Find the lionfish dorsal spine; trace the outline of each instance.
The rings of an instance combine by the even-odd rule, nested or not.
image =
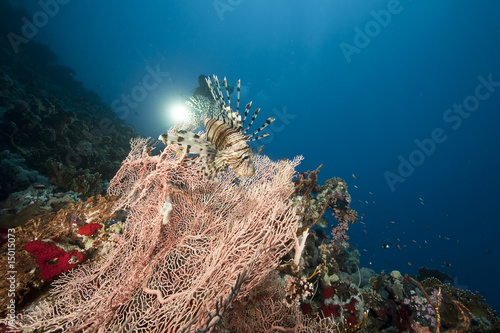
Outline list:
[[[257,140],[267,136],[268,135],[270,134],[266,133],[265,133],[260,136],[256,138],[252,138],[256,135],[272,123],[275,119],[276,118],[270,117],[269,117],[263,125],[251,134],[247,136],[245,136],[249,142]]]
[[[239,78],[237,81],[237,101],[236,112],[239,113],[240,94],[240,87],[241,81]]]
[[[233,111],[231,110],[229,106],[226,107],[227,117],[230,123],[229,124],[230,127],[239,132],[242,126],[241,123],[241,116],[240,114]]]
[[[256,141],[263,138],[268,136],[270,134],[268,133],[263,133],[263,134],[257,137],[250,139],[247,140],[247,142],[251,142]]]
[[[213,86],[213,84],[210,78],[211,77],[206,77],[205,80],[208,86],[214,100],[216,101],[218,100],[214,89]]]
[[[225,105],[223,96],[221,87],[220,86],[218,78],[215,74],[213,77],[214,79],[215,85],[217,89],[217,96],[218,96],[217,100],[220,105]]]
[[[227,80],[226,77],[224,77],[223,82],[223,84],[225,88],[228,104],[228,107],[231,108],[231,103],[229,89],[227,84]]]
[[[214,85],[209,77],[206,78],[206,81],[213,98],[218,109],[222,111],[218,113],[217,118],[218,120],[220,115],[221,119],[222,117],[221,121],[225,121],[227,119],[226,116],[224,98],[223,100],[222,92],[220,88],[218,79],[216,75],[213,75],[214,81],[218,92],[215,90]]]
[[[243,116],[242,124],[244,124],[249,113],[250,109],[252,105],[252,101],[251,101],[246,105],[245,109],[244,118]],[[243,134],[245,133],[243,132],[242,132]]]
[[[260,108],[257,108],[254,112],[254,113],[251,120],[247,126],[242,132],[243,135],[247,134],[246,133],[250,128],[257,117],[260,111]],[[249,104],[251,104],[250,102]]]

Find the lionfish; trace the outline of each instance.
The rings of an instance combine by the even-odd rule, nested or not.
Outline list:
[[[208,77],[206,81],[212,96],[213,100],[199,96],[193,97],[186,104],[195,111],[192,114],[197,114],[199,119],[201,118],[207,134],[203,137],[190,131],[182,130],[175,131],[174,134],[161,134],[158,140],[166,144],[178,144],[187,155],[192,154],[199,155],[205,175],[210,178],[228,168],[233,170],[238,178],[252,176],[255,172],[253,161],[253,152],[249,147],[248,142],[256,141],[269,135],[268,133],[264,133],[257,137],[260,132],[275,120],[272,116],[253,133],[246,135],[248,131],[254,122],[261,109],[257,108],[247,126],[243,128],[253,102],[248,103],[245,108],[243,120],[239,112],[240,94],[240,80],[237,81],[237,88],[236,111],[231,108],[231,100],[226,78],[222,82],[225,88],[227,101],[226,105],[218,78],[214,74],[213,81]],[[193,122],[196,126],[196,116],[192,116]]]

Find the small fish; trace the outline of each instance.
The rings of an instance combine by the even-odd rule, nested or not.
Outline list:
[[[39,297],[39,298],[43,299],[48,297],[52,295],[48,292],[43,294]]]
[[[393,221],[390,221],[391,224],[395,224],[397,222]]]
[[[412,263],[409,261],[408,261],[405,263],[409,266],[412,266]]]
[[[356,185],[353,186],[356,188],[358,188],[358,186]]]
[[[354,179],[358,179],[357,178],[355,174],[352,174],[352,176]]]
[[[390,247],[389,244],[382,244],[382,248],[387,249]]]
[[[44,189],[45,187],[45,185],[43,184],[37,184],[32,187],[35,189]]]
[[[371,195],[374,193],[371,192],[367,192]]]
[[[373,265],[374,264],[370,261],[369,260],[369,265]]]
[[[402,249],[399,244],[397,246],[400,251],[402,251]]]

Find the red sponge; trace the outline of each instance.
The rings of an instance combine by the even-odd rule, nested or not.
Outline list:
[[[52,279],[61,273],[71,270],[84,260],[84,255],[75,249],[68,252],[50,241],[45,242],[40,240],[30,242],[26,243],[24,247],[26,251],[34,255],[37,263],[40,269],[40,275],[43,280],[47,281]]]
[[[322,289],[323,298],[326,299],[333,297],[335,293],[334,288],[331,286],[327,286]]]
[[[82,226],[78,229],[78,234],[86,236],[91,236],[98,230],[102,228],[102,225],[98,223],[89,223]]]

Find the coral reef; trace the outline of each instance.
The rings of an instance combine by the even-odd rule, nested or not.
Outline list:
[[[65,191],[74,191],[81,199],[85,200],[89,197],[104,193],[102,193],[104,189],[100,182],[101,178],[101,174],[97,172],[92,173],[87,169],[83,170],[83,169],[76,170],[76,168],[72,166],[66,166],[59,162],[54,161],[53,159],[49,159],[46,163],[48,172],[48,179],[50,183],[58,186]]]
[[[10,243],[15,251],[15,260],[12,264],[12,271],[16,272],[15,276],[16,280],[15,297],[7,297],[9,281],[3,279],[0,283],[0,305],[2,315],[10,298],[16,300],[16,308],[20,309],[28,292],[33,297],[51,280],[61,273],[71,270],[86,259],[98,259],[102,253],[107,253],[118,244],[117,240],[121,231],[121,224],[118,220],[119,214],[111,209],[118,198],[109,196],[98,196],[89,198],[86,202],[67,203],[67,207],[56,212],[52,208],[38,210],[33,217],[23,225],[8,229],[15,241]],[[9,260],[7,244],[3,244],[0,254],[0,263],[1,267],[7,267]],[[99,229],[99,232],[85,235],[81,235],[79,231],[90,224],[92,229]],[[97,224],[101,228],[94,228]]]
[[[75,80],[75,73],[72,69],[56,64],[57,57],[48,47],[33,40],[19,48],[19,52],[14,52],[7,38],[2,38],[0,42],[0,129],[1,136],[0,145],[2,169],[6,171],[0,178],[0,200],[4,200],[10,193],[22,190],[38,182],[47,184],[46,178],[40,178],[48,173],[45,163],[50,159],[69,168],[85,170],[89,169],[95,176],[98,172],[105,179],[111,179],[127,154],[128,142],[137,135],[133,129],[116,116],[111,108],[103,103],[96,94],[85,89],[81,83]],[[17,29],[17,25],[27,13],[10,8],[8,3],[2,3],[0,31],[3,36]],[[99,194],[90,186],[84,197]],[[80,194],[86,191],[74,190]]]
[[[25,329],[68,330],[73,329],[130,330],[141,329],[151,331],[171,332],[200,330],[209,331],[216,325],[234,298],[244,297],[279,265],[279,261],[292,247],[296,229],[296,216],[290,196],[293,192],[292,176],[300,158],[291,161],[271,162],[267,157],[255,156],[255,174],[236,183],[234,174],[227,172],[217,180],[208,180],[199,172],[200,164],[185,165],[184,160],[176,158],[176,147],[170,144],[158,155],[150,157],[151,148],[144,139],[133,142],[132,150],[119,171],[110,184],[110,193],[121,197],[114,208],[128,211],[122,240],[118,247],[102,261],[89,267],[81,266],[55,281],[51,300],[44,300],[35,308],[31,307],[23,317],[21,326]]]
[[[24,225],[42,211],[51,211],[55,212],[66,207],[69,203],[74,203],[80,199],[73,191],[63,192],[56,192],[56,186],[46,186],[42,184],[37,184],[22,191],[11,193],[3,203],[2,209],[0,212],[0,225],[9,228],[13,228]]]
[[[339,178],[328,179],[323,185],[317,184],[319,169],[298,174],[292,183],[292,177],[299,160],[274,162],[263,156],[253,156],[256,175],[246,179],[238,179],[229,171],[211,179],[201,177],[197,160],[186,161],[173,143],[158,155],[152,156],[153,147],[143,139],[135,140],[128,155],[130,139],[138,135],[95,95],[75,80],[75,70],[57,63],[57,56],[45,45],[31,41],[14,53],[5,39],[0,39],[0,166],[2,170],[0,177],[0,265],[16,271],[14,280],[7,278],[0,280],[1,331],[6,323],[26,330],[59,331],[75,330],[106,331],[211,332],[489,332],[500,331],[500,322],[495,311],[486,304],[480,295],[453,287],[449,276],[436,270],[421,268],[417,276],[411,277],[396,271],[378,273],[359,266],[360,252],[348,244],[347,229],[357,221],[357,213],[350,208],[351,199],[346,182]],[[0,6],[0,31],[5,36],[27,14],[2,2]],[[191,104],[215,116],[222,112],[197,90]],[[2,319],[12,303],[20,313],[16,324]],[[109,195],[101,196],[111,178]]]
[[[25,189],[29,187],[33,184],[48,184],[48,180],[46,176],[40,175],[38,171],[29,169],[25,162],[25,159],[18,154],[13,153],[8,150],[0,151],[0,168],[2,171],[0,174],[0,198],[6,198],[11,193],[16,192],[21,189]]]
[[[229,172],[217,180],[207,180],[198,173],[196,163],[187,165],[177,158],[175,146],[169,145],[160,155],[151,156],[152,149],[144,140],[134,141],[131,153],[111,183],[110,192],[120,197],[91,197],[84,203],[71,204],[56,213],[51,208],[52,188],[43,186],[12,195],[10,199],[25,210],[37,202],[39,207],[47,207],[16,230],[16,249],[23,249],[16,261],[20,284],[16,292],[17,305],[25,305],[21,325],[25,329],[116,328],[168,331],[214,331],[244,332],[288,331],[293,332],[492,332],[500,329],[498,317],[479,295],[458,289],[449,284],[450,278],[438,271],[421,268],[416,279],[395,271],[378,275],[371,269],[359,267],[360,252],[347,243],[346,228],[328,238],[329,221],[319,223],[327,209],[331,209],[334,216],[351,224],[357,215],[349,208],[347,186],[336,178],[323,187],[316,186],[318,169],[298,178],[294,187],[290,177],[295,162],[274,163],[262,156],[256,157],[256,176],[236,182]],[[50,296],[43,295],[26,304],[27,295],[38,294],[49,279],[54,279]],[[82,264],[61,277],[56,276],[84,261],[93,261],[93,265]],[[115,222],[127,212],[123,235],[121,222]],[[81,308],[91,309],[92,317],[80,312]],[[0,264],[7,264],[5,252],[0,255]],[[7,280],[1,287],[5,291],[9,288]],[[276,201],[263,203],[263,198]]]

